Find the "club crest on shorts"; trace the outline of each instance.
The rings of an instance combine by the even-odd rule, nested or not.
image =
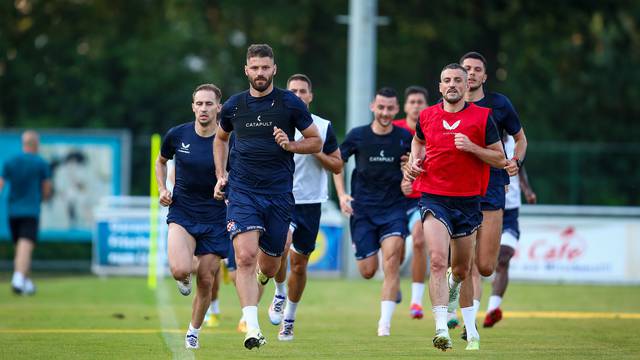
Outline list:
[[[235,222],[236,221],[230,220],[227,224],[227,232],[232,233],[236,231],[237,231],[237,226]]]

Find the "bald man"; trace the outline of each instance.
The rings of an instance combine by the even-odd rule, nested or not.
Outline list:
[[[3,190],[5,183],[10,183],[8,208],[9,224],[12,238],[16,246],[14,262],[14,273],[12,279],[12,288],[15,294],[30,295],[35,294],[35,287],[29,277],[31,265],[31,259],[33,250],[37,241],[40,211],[40,203],[50,197],[52,186],[50,178],[50,166],[42,157],[38,155],[39,137],[35,131],[29,130],[22,133],[22,153],[9,158],[4,164],[0,176],[0,192]]]

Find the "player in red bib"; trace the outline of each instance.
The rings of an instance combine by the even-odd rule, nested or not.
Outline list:
[[[401,187],[402,191],[406,197],[407,205],[408,229],[411,234],[412,253],[411,262],[412,284],[410,308],[410,317],[414,319],[421,319],[423,315],[422,301],[424,294],[426,276],[427,258],[426,244],[420,219],[420,212],[418,204],[422,194],[414,189],[411,182],[407,180],[403,180]],[[404,111],[406,115],[406,119],[394,120],[393,125],[407,130],[414,136],[421,111],[428,106],[428,92],[424,87],[412,85],[406,88],[404,95]]]
[[[404,174],[407,179],[416,182],[415,188],[423,193],[420,205],[425,237],[428,242],[431,275],[429,289],[436,326],[436,333],[433,339],[434,346],[444,351],[452,347],[447,325],[448,302],[458,297],[460,284],[470,273],[476,231],[482,222],[482,213],[480,209],[480,198],[486,191],[489,178],[489,165],[503,169],[507,163],[497,130],[490,116],[490,109],[466,103],[463,98],[468,88],[467,71],[458,64],[449,64],[442,69],[439,88],[444,102],[422,110],[412,145],[409,170]],[[469,332],[467,350],[479,350],[479,335]],[[447,259],[451,245],[451,272],[447,273]],[[462,309],[463,315],[473,312],[473,305]]]

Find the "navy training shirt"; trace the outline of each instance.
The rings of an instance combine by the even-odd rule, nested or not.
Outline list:
[[[292,191],[295,166],[292,153],[283,149],[277,144],[273,135],[273,127],[276,126],[284,131],[292,142],[294,140],[295,130],[303,131],[314,123],[305,104],[292,92],[274,87],[271,93],[262,97],[251,97],[248,90],[230,97],[224,104],[222,108],[220,125],[225,132],[235,132],[235,141],[230,153],[233,163],[230,170],[229,179],[229,187],[262,194],[277,194],[288,193]]]
[[[514,135],[520,131],[522,127],[518,115],[509,99],[503,94],[495,92],[487,92],[482,99],[474,103],[475,105],[492,109],[492,117],[497,128],[498,134],[502,134],[504,130],[510,135]],[[509,177],[507,173],[504,169],[499,169],[491,167],[489,186],[508,185],[509,183]]]
[[[168,218],[169,222],[181,219],[203,224],[224,224],[226,220],[226,204],[213,198],[214,189],[217,181],[213,157],[213,142],[216,134],[209,137],[202,137],[195,132],[195,122],[190,122],[173,127],[167,132],[161,147],[161,156],[167,159],[175,159],[175,183]]]
[[[42,182],[51,178],[50,166],[40,155],[31,153],[22,153],[7,160],[3,167],[1,175],[10,185],[10,189],[8,205],[8,211],[9,217],[32,217],[39,218],[42,198]]]
[[[384,135],[378,135],[374,133],[370,125],[353,128],[340,146],[341,157],[345,163],[352,154],[356,156],[356,166],[352,173],[351,186],[351,193],[354,199],[353,206],[359,209],[365,209],[370,207],[383,208],[405,207],[405,198],[400,186],[403,176],[400,166],[401,156],[410,151],[411,147],[412,136],[407,130],[394,126],[391,133]]]

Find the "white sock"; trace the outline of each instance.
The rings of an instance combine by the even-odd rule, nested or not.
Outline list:
[[[480,304],[480,300],[478,300],[474,299],[473,302],[474,316],[478,314],[477,313],[479,310]]]
[[[475,315],[474,306],[469,306],[471,307],[461,308],[462,315],[464,323],[467,333],[467,339],[475,338],[479,340],[479,334],[476,328],[475,321],[476,320]]]
[[[194,328],[190,322],[188,330],[188,334],[191,334],[197,336],[195,337],[199,336],[199,334],[200,328]]]
[[[243,316],[246,322],[248,330],[249,329],[260,329],[260,327],[258,321],[258,311],[257,306],[246,306],[242,308]]]
[[[283,297],[286,297],[286,282],[281,282],[274,281],[275,283],[275,295]]]
[[[456,319],[457,319],[457,312],[454,310],[455,311],[447,312],[447,320]]]
[[[289,320],[295,320],[297,307],[298,303],[295,303],[287,299],[287,301],[284,314],[284,319]]]
[[[385,301],[381,301],[381,314],[379,322],[379,326],[382,325],[390,326],[393,313],[395,309],[396,305],[395,301],[383,300]]]
[[[417,304],[421,306],[422,306],[422,300],[424,293],[425,287],[425,283],[413,282],[412,287],[411,304]]]
[[[12,285],[16,287],[22,287],[24,283],[25,279],[24,275],[20,272],[17,272],[17,271],[13,273],[12,280]]]
[[[210,306],[209,309],[211,313],[216,315],[220,314],[219,301],[217,298],[216,300],[212,301]]]
[[[488,305],[487,312],[489,312],[496,309],[500,307],[502,301],[502,297],[500,296],[495,295],[491,295],[489,299],[489,303]]]
[[[448,305],[444,305],[442,306],[433,306],[432,309],[436,325],[436,331],[440,330],[444,330],[448,331],[447,322]]]

